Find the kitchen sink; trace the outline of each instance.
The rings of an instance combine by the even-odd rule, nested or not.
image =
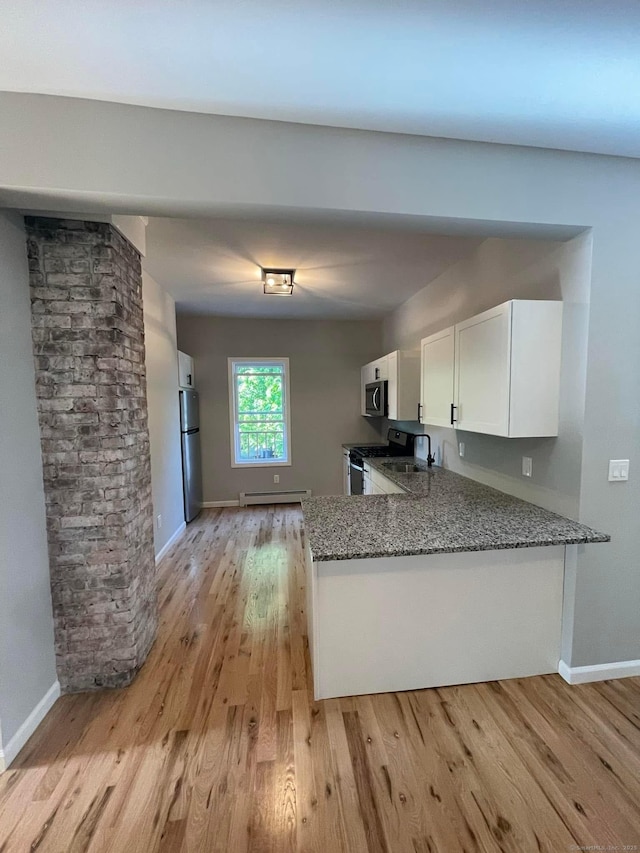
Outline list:
[[[381,465],[388,470],[398,473],[404,473],[408,474],[413,473],[423,473],[423,469],[416,465],[411,463],[390,462],[386,462]]]

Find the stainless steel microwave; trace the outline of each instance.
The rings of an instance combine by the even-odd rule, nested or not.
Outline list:
[[[365,389],[366,400],[365,407],[366,416],[385,416],[387,413],[387,381],[380,380],[366,384]]]

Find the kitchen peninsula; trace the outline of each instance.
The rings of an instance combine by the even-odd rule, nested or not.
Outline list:
[[[557,672],[560,655],[565,567],[570,574],[578,545],[609,542],[609,536],[442,468],[429,468],[412,457],[366,460],[374,475],[393,485],[399,493],[311,498],[303,502],[307,548],[307,612],[315,697],[320,698],[404,690]]]

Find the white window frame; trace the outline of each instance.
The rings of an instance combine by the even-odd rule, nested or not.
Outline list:
[[[292,463],[291,436],[290,393],[289,358],[244,358],[228,357],[228,384],[229,400],[231,468],[243,468],[290,467]],[[237,406],[234,364],[254,364],[259,366],[273,364],[283,365],[284,369],[284,416],[286,460],[269,461],[262,459],[238,461],[237,429]]]

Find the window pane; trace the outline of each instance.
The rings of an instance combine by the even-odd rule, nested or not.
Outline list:
[[[274,365],[262,365],[250,364],[244,365],[236,364],[235,371],[236,375],[245,374],[263,374],[276,373],[282,375],[284,371],[282,365],[272,364]]]
[[[276,460],[285,458],[283,425],[279,425],[278,429],[261,430],[259,425],[251,431],[241,431],[239,435],[239,441],[240,459],[245,460]]]
[[[259,413],[266,412],[283,413],[283,379],[282,375],[264,374],[262,375],[243,375],[237,377],[238,413]]]
[[[238,423],[242,424],[263,423],[281,423],[283,419],[282,414],[277,412],[275,413],[251,412],[249,413],[245,412],[243,413],[239,413],[238,418]]]

